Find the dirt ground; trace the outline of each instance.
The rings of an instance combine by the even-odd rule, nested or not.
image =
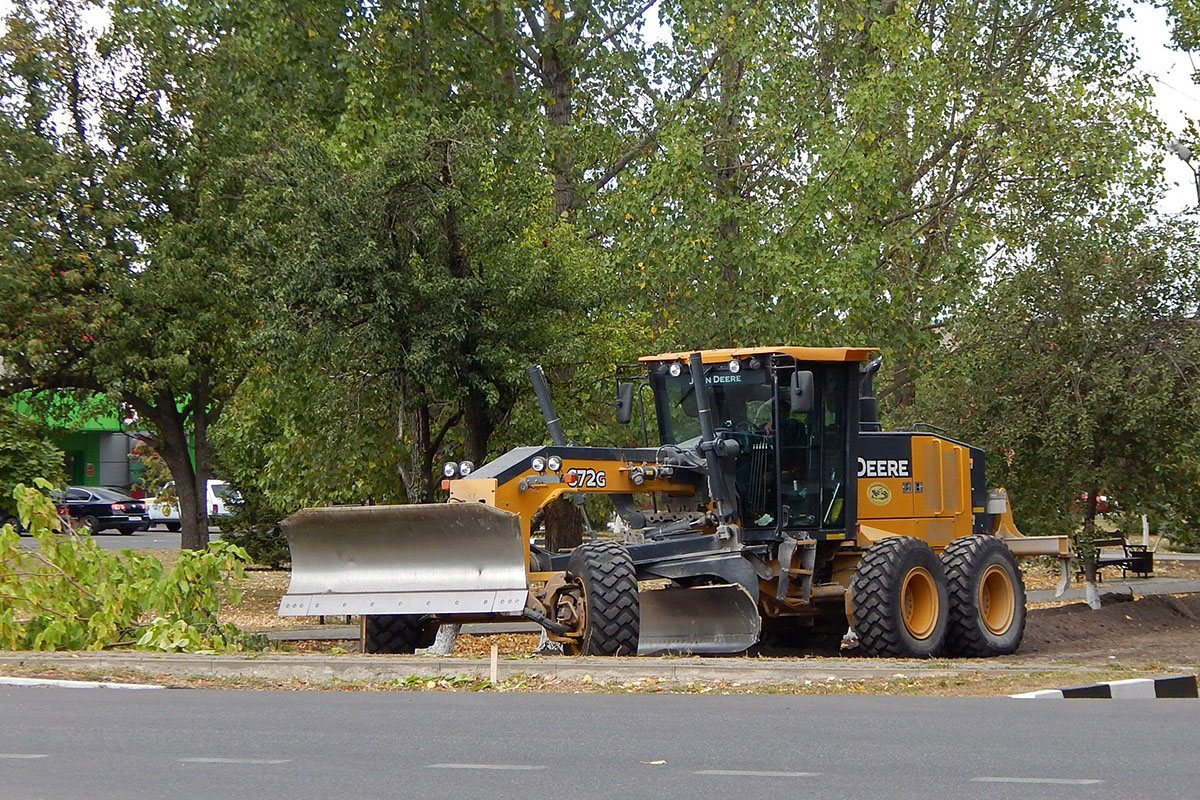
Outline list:
[[[1144,597],[1131,602],[1111,603],[1095,612],[1082,603],[1031,606],[1023,646],[1009,661],[1038,661],[1200,664],[1200,594],[1194,595]],[[262,631],[316,626],[319,618],[283,618],[275,615],[279,600],[288,583],[286,571],[250,570],[240,584],[245,596],[237,606],[227,606],[220,616],[246,630]],[[530,657],[539,639],[535,634],[501,634],[490,636],[459,636],[453,655],[485,657],[495,643],[502,658]],[[276,649],[293,652],[357,652],[358,641],[303,641],[278,643]],[[1056,565],[1032,562],[1024,570],[1027,588],[1052,588],[1057,580]],[[1155,563],[1155,576],[1200,578],[1200,562],[1159,562]],[[816,655],[820,651],[763,651],[764,656]],[[327,622],[346,625],[340,617]],[[1118,572],[1108,578],[1110,582],[1120,577]]]
[[[1148,596],[1125,602],[1108,602],[1101,609],[1093,611],[1083,602],[1052,608],[1034,609],[1030,611],[1023,643],[1014,659],[1043,658],[1097,661],[1112,660],[1156,661],[1175,664],[1200,664],[1200,594]]]

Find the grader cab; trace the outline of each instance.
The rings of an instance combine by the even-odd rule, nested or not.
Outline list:
[[[634,406],[656,422],[658,445],[633,448],[580,447],[566,444],[538,371],[532,373],[555,445],[516,448],[475,470],[447,464],[446,504],[304,509],[283,522],[292,552],[292,581],[278,612],[284,615],[361,614],[367,652],[409,652],[430,642],[438,624],[524,618],[538,622],[567,652],[593,655],[741,652],[763,640],[796,646],[853,631],[867,654],[894,656],[986,656],[1013,653],[1021,643],[1026,599],[1016,556],[1049,555],[1062,560],[1064,589],[1070,548],[1064,537],[1024,537],[1015,527],[1004,491],[985,487],[983,451],[932,431],[883,432],[870,383],[879,363],[872,348],[774,347],[659,354],[641,359],[636,378],[618,384],[618,418],[629,422]],[[607,493],[627,530],[623,539],[590,539],[568,553],[549,552],[536,543],[535,514],[565,494]]]

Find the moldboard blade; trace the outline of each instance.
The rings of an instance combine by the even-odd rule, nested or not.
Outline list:
[[[292,553],[291,580],[277,612],[282,616],[361,614],[442,614],[521,613],[527,600],[526,558],[517,516],[484,504],[449,503],[388,506],[347,506],[301,510],[281,523]]]
[[[667,653],[681,654],[696,653],[731,653],[744,651],[759,640],[761,619],[755,603],[745,588],[736,584],[651,590],[639,593],[640,617],[639,655]]]

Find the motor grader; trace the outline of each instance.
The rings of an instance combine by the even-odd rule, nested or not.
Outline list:
[[[366,652],[408,652],[431,643],[439,623],[534,620],[570,654],[738,653],[762,641],[799,646],[853,632],[867,655],[904,657],[944,655],[981,657],[1012,653],[1020,645],[1026,618],[1024,587],[1016,556],[1047,555],[1059,558],[1067,584],[1070,547],[1065,537],[1025,537],[1016,529],[1005,491],[986,488],[983,451],[930,430],[882,431],[871,381],[880,364],[874,348],[766,347],[658,354],[617,375],[617,418],[626,423],[640,407],[644,441],[649,442],[647,417],[656,421],[658,445],[629,448],[582,447],[566,443],[539,369],[531,370],[554,445],[518,447],[481,466],[447,463],[444,504],[303,509],[282,523],[292,551],[292,577],[278,612],[283,615],[361,615]],[[563,496],[608,494],[626,530],[623,539],[591,538],[568,552],[548,552],[534,535],[540,511]]]

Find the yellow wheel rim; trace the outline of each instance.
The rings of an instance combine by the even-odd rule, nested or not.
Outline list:
[[[1007,572],[1000,565],[991,565],[983,572],[978,587],[978,605],[980,616],[985,627],[994,635],[1002,635],[1010,628],[1015,610],[1015,593],[1012,582]]]
[[[901,605],[904,624],[910,635],[917,639],[924,639],[930,636],[936,626],[939,615],[939,602],[935,580],[930,572],[923,567],[913,567],[904,576],[901,591]]]

